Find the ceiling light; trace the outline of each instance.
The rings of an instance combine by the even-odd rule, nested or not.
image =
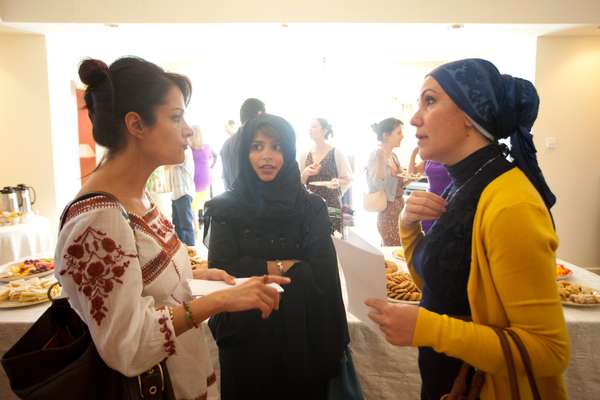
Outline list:
[[[118,28],[119,26],[119,24],[113,23],[109,23],[105,24],[106,27],[113,28]]]
[[[464,28],[464,24],[462,24],[456,23],[458,24],[453,24],[448,26],[448,29],[453,30],[462,29]]]

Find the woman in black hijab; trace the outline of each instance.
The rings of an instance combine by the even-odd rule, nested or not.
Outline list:
[[[301,184],[299,169],[295,159],[295,134],[289,123],[282,118],[265,114],[248,122],[241,131],[240,173],[232,191],[227,192],[207,203],[206,212],[209,227],[205,239],[209,249],[209,266],[218,266],[237,278],[270,273],[291,277],[292,283],[286,286],[278,311],[265,320],[258,313],[252,312],[218,314],[208,322],[218,345],[221,370],[221,396],[223,400],[258,398],[263,399],[326,399],[328,382],[339,372],[340,361],[349,342],[346,317],[342,298],[335,250],[331,238],[331,226],[324,201],[319,197],[306,191]]]

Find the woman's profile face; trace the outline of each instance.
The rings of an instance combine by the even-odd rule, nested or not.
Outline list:
[[[249,160],[252,167],[259,179],[264,182],[268,182],[272,181],[276,178],[284,163],[284,159],[280,144],[280,140],[264,133],[262,131],[258,131],[255,136],[250,145]]]
[[[318,120],[313,120],[311,123],[309,131],[311,139],[315,140],[320,139],[325,137],[325,132],[320,123]]]
[[[451,165],[460,160],[460,154],[467,137],[466,118],[464,114],[433,77],[429,76],[425,80],[421,92],[418,109],[411,120],[411,124],[416,127],[416,136],[418,140],[419,153],[422,159],[435,161],[445,164]]]
[[[402,125],[400,124],[394,128],[390,133],[385,135],[386,140],[388,144],[389,144],[394,148],[399,147],[401,142],[403,138]]]
[[[184,161],[184,151],[189,145],[189,140],[194,133],[184,119],[185,103],[183,96],[179,88],[173,86],[169,91],[166,96],[163,103],[155,108],[155,123],[147,128],[147,133],[144,139],[141,143],[141,149],[145,154],[145,156],[153,160],[159,165],[168,165],[179,164]]]

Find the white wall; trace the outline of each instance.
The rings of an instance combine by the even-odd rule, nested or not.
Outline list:
[[[559,256],[576,264],[590,268],[600,268],[600,87],[600,37],[543,37],[538,40],[536,83],[541,99],[540,113],[534,128],[534,135],[540,163],[551,188],[559,199],[553,211],[560,239]],[[549,137],[556,138],[558,146],[554,151],[543,146]]]
[[[38,199],[33,209],[50,219],[54,228],[57,217],[55,179],[53,172],[54,155],[51,137],[47,63],[45,37],[38,35],[0,34],[0,186],[23,183],[33,186],[36,190]]]
[[[48,85],[49,91],[51,122],[51,137],[54,151],[53,164],[53,170],[56,192],[56,204],[59,211],[75,196],[81,187],[80,174],[78,129],[77,114],[77,105],[75,91],[75,83],[78,59],[68,51],[68,43],[51,35],[47,35]]]

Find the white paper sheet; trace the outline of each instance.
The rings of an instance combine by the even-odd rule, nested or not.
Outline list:
[[[368,298],[375,298],[386,299],[387,295],[384,268],[384,257],[382,252],[362,238],[352,230],[348,230],[347,240],[333,239],[339,261],[345,277],[348,295],[347,307],[349,312],[376,331],[381,332],[378,326],[368,318],[368,313],[372,310],[363,303]]]
[[[199,296],[205,296],[216,291],[230,288],[235,287],[226,283],[222,281],[212,281],[196,279],[187,279],[191,290],[192,296],[196,297]],[[280,293],[285,290],[279,285],[275,283],[270,283],[267,285],[274,288]],[[237,286],[245,282],[251,278],[235,278],[236,284]]]

